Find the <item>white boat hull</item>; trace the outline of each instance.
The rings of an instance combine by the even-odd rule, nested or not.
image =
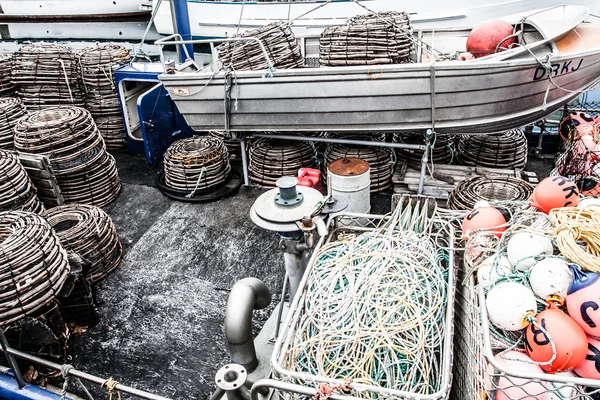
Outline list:
[[[46,22],[13,22],[0,25],[0,40],[4,41],[17,40],[84,40],[95,41],[99,38],[106,40],[138,42],[143,35],[147,25],[147,22],[114,22],[107,21],[103,22],[62,22],[58,23]],[[161,37],[152,29],[147,37],[148,41],[158,40]]]
[[[33,17],[37,16],[50,17],[79,15],[82,16],[131,14],[142,12],[140,6],[143,0],[0,0],[0,5],[1,13],[7,16],[12,16]]]
[[[265,25],[274,21],[294,19],[293,29],[296,36],[318,36],[326,27],[345,24],[346,19],[355,15],[368,13],[365,9],[352,1],[340,1],[332,2],[320,8],[314,9],[323,4],[309,1],[292,2],[291,6],[285,2],[248,2],[244,5],[240,2],[188,0],[188,5],[192,34],[193,38],[215,38],[230,37],[239,32]],[[453,1],[427,0],[411,2],[403,2],[396,0],[361,0],[364,6],[375,11],[406,11],[410,13],[415,29],[471,27],[486,19],[493,19],[499,16],[519,13],[566,4],[584,5],[594,11],[599,9],[600,1],[596,0],[462,0]],[[169,2],[162,1],[155,20],[157,31],[163,35],[171,35],[173,31]]]

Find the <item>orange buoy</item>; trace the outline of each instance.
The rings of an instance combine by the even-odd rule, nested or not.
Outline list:
[[[482,22],[472,29],[467,39],[467,52],[471,53],[476,58],[486,56],[495,53],[497,48],[501,52],[503,48],[507,48],[516,41],[517,38],[510,36],[514,34],[512,25],[505,21],[501,20],[488,20]]]
[[[539,365],[545,372],[552,373],[569,371],[580,366],[585,361],[588,348],[588,342],[586,334],[577,323],[562,311],[557,308],[555,304],[550,303],[549,307],[535,317],[536,324],[531,324],[526,328],[525,337],[525,348],[531,359],[539,363],[549,362],[554,354],[551,341],[555,344],[556,352],[556,357],[550,365]]]
[[[544,179],[535,188],[530,201],[530,205],[542,212],[548,214],[551,209],[564,207],[577,207],[579,196],[579,191],[576,185],[567,178],[560,176],[553,176]]]
[[[499,238],[506,229],[505,225],[507,221],[501,212],[497,209],[493,207],[478,207],[470,212],[463,221],[462,226],[462,231],[464,235],[468,237],[473,231],[482,230],[488,230]]]

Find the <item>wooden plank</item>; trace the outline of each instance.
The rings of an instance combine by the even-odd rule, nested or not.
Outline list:
[[[59,206],[64,204],[64,200],[61,195],[60,199],[54,198],[48,198],[41,196],[37,196],[47,209],[48,208]]]
[[[41,170],[45,170],[50,165],[48,157],[44,155],[40,155],[32,154],[17,152],[17,157],[18,155],[19,160],[23,166],[37,169]]]
[[[54,179],[54,175],[47,170],[33,169],[28,167],[24,167],[28,175],[33,179],[34,177],[40,179]]]

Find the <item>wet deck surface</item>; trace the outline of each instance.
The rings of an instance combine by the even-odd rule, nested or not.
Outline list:
[[[154,175],[157,170],[146,163],[145,159],[120,153],[115,155],[123,186],[122,193],[114,203],[105,208],[113,219],[125,250],[124,258],[117,270],[99,285],[101,322],[76,339],[73,345],[73,365],[82,370],[103,377],[111,377],[125,384],[175,399],[206,399],[214,389],[214,373],[229,360],[223,331],[224,311],[230,289],[237,280],[252,276],[263,280],[274,294],[274,302],[278,301],[284,270],[282,254],[278,248],[277,234],[257,228],[249,219],[249,210],[254,201],[264,190],[257,188],[242,187],[236,196],[209,204],[191,204],[174,202],[164,197],[154,186]],[[373,213],[389,213],[390,195],[372,195]],[[255,313],[255,334],[268,317],[269,310]]]

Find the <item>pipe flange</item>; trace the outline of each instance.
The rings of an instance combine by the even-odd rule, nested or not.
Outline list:
[[[282,197],[283,196],[279,193],[275,196],[274,201],[275,203],[283,206],[294,205],[299,203],[302,202],[304,197],[302,193],[298,192],[297,191],[296,196],[297,197],[287,199]]]
[[[223,367],[216,373],[215,378],[216,385],[221,389],[228,391],[232,391],[236,390],[242,386],[246,382],[247,376],[247,372],[245,368],[241,365],[237,364],[228,364]]]

